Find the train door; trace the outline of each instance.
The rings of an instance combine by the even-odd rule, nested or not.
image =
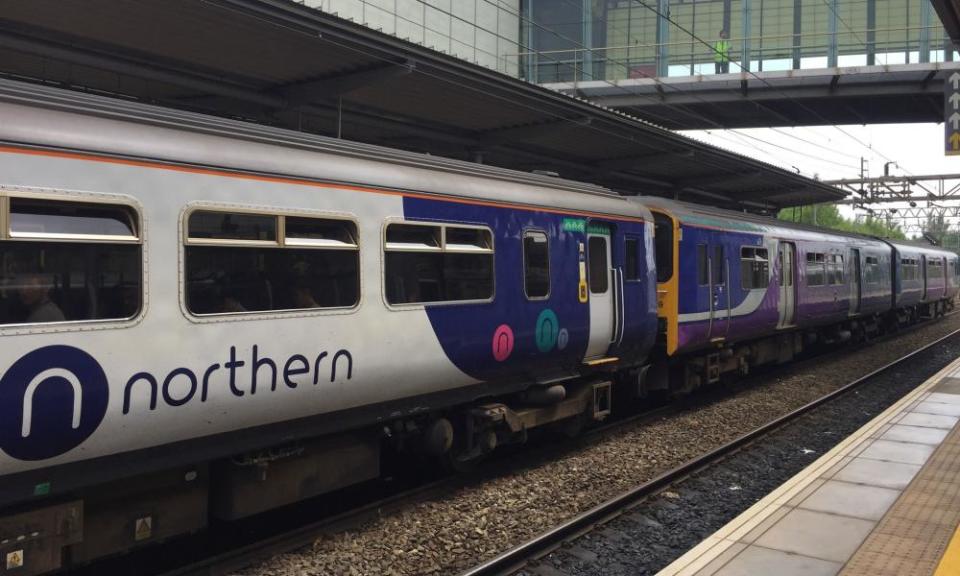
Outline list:
[[[920,265],[921,269],[922,283],[922,287],[921,300],[927,300],[928,280],[927,256],[921,255]]]
[[[614,293],[611,262],[611,250],[609,234],[587,233],[587,252],[589,299],[590,327],[589,341],[585,357],[589,359],[604,356],[607,352],[615,335],[616,323],[616,299]]]
[[[793,326],[795,317],[796,299],[795,279],[796,275],[796,249],[795,244],[781,241],[778,246],[779,284],[778,313],[779,311],[778,328],[783,328]]]
[[[860,249],[851,249],[850,253],[851,269],[850,294],[850,303],[849,314],[854,315],[859,314],[861,307],[862,290],[861,277]]]
[[[730,295],[727,286],[727,278],[729,274],[729,267],[726,260],[724,246],[718,242],[709,244],[709,259],[710,323],[709,322],[708,339],[726,337],[729,328],[730,312]]]

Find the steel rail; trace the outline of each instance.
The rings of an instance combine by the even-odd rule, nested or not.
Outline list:
[[[221,576],[266,559],[311,544],[322,535],[339,532],[354,527],[363,522],[389,513],[413,502],[439,495],[479,479],[475,476],[467,477],[454,475],[444,477],[385,497],[376,501],[236,548],[218,553],[183,566],[163,571],[161,576]],[[585,431],[580,440],[606,435],[628,425],[639,425],[665,416],[679,409],[674,402],[635,414],[618,418]],[[787,367],[800,368],[813,361],[853,352],[901,336],[930,325],[928,322],[921,322],[850,348],[843,348],[790,363]],[[479,480],[502,473],[515,462],[515,458],[508,457],[491,463],[493,468],[481,472]],[[545,445],[536,453],[536,457],[551,458],[564,447]],[[917,350],[919,352],[959,332],[958,330]],[[530,453],[525,453],[524,462],[529,463]],[[884,367],[863,377],[867,378],[884,369]],[[662,481],[660,476],[650,482]],[[960,312],[952,311],[946,317]],[[498,557],[486,564],[494,562]]]
[[[597,526],[605,523],[618,516],[635,504],[699,470],[709,467],[746,445],[768,434],[820,406],[859,387],[876,376],[889,370],[947,340],[960,334],[958,329],[903,356],[843,386],[717,448],[708,453],[687,462],[617,496],[477,566],[460,573],[459,576],[503,576],[515,573],[537,560],[558,549],[565,543],[590,532]]]

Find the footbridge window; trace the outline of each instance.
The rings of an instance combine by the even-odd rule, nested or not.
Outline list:
[[[59,322],[126,319],[136,316],[141,309],[142,295],[142,247],[138,213],[130,206],[119,204],[0,196],[0,324],[41,324]]]
[[[387,302],[392,305],[484,301],[492,300],[494,293],[494,250],[491,230],[483,227],[439,224],[425,224],[405,222],[388,224],[385,233],[384,253],[385,271],[385,290]]]
[[[196,210],[188,216],[185,251],[186,271],[186,307],[192,314],[203,315],[352,307],[359,303],[359,250],[356,224],[349,220],[303,216],[205,210]]]

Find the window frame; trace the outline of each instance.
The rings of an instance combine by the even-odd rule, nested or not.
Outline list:
[[[820,252],[806,252],[805,260],[804,273],[806,285],[813,288],[827,286],[831,285],[827,281],[828,279],[826,261],[826,253]],[[820,281],[814,285],[810,281],[810,267],[811,263],[819,268],[817,273]]]
[[[143,214],[145,209],[136,198],[126,195],[92,192],[82,192],[54,189],[37,190],[25,187],[5,187],[0,187],[0,242],[13,242],[29,244],[62,243],[97,245],[133,245],[140,246],[139,260],[140,274],[140,303],[137,311],[129,317],[74,320],[56,322],[0,324],[0,335],[7,335],[128,328],[139,324],[146,315],[149,305],[146,237],[147,233]],[[11,233],[12,219],[11,215],[12,199],[20,199],[91,205],[96,204],[126,208],[130,213],[135,234],[130,238],[110,236],[76,234],[23,236],[19,237]]]
[[[313,316],[354,314],[360,309],[364,301],[363,278],[363,250],[359,220],[352,213],[263,207],[238,204],[195,202],[184,207],[179,218],[180,234],[178,288],[181,311],[188,320],[195,323],[208,323],[302,317]],[[196,314],[189,309],[187,301],[187,250],[189,246],[210,247],[260,248],[300,250],[339,251],[352,251],[357,253],[357,301],[351,306],[246,311],[242,312],[218,312],[206,314]],[[203,211],[271,216],[277,218],[276,241],[258,240],[199,238],[189,238],[189,220],[192,214]],[[352,223],[355,234],[355,247],[340,247],[297,244],[286,244],[285,217],[343,221]]]
[[[590,294],[608,294],[613,288],[609,273],[612,269],[612,235],[596,234],[587,236],[586,248],[587,279],[588,289]],[[593,260],[590,250],[591,244],[593,239],[601,239],[605,244],[605,250],[603,251],[604,269],[604,273],[603,278],[604,286],[603,290],[594,291],[594,280],[597,276],[592,273]]]
[[[381,298],[384,304],[389,310],[396,311],[421,310],[427,307],[442,306],[452,306],[491,303],[495,300],[497,295],[496,252],[496,238],[491,227],[481,224],[451,221],[432,221],[408,220],[401,218],[386,218],[381,225],[380,256],[381,264],[380,268]],[[387,297],[386,252],[407,252],[411,253],[426,252],[443,254],[447,253],[470,254],[474,255],[485,254],[491,254],[492,258],[491,268],[493,289],[489,298],[483,299],[457,300],[448,300],[429,302],[390,303]],[[440,247],[436,250],[417,250],[387,249],[387,231],[390,225],[396,224],[425,226],[424,227],[440,227]],[[489,235],[490,245],[489,249],[483,250],[445,250],[446,227],[459,228],[468,228],[486,231]]]
[[[740,245],[740,270],[741,290],[749,291],[758,290],[768,290],[770,285],[770,272],[771,264],[769,256],[769,250],[767,246],[763,245]],[[764,286],[755,286],[747,287],[743,286],[743,276],[742,267],[744,262],[766,262],[767,266],[766,283]],[[759,258],[756,253],[761,250],[768,255],[763,258]],[[746,250],[752,251],[753,255],[749,258],[745,258],[744,254]],[[752,268],[751,270],[751,279],[752,277]]]
[[[696,263],[697,287],[710,287],[712,270],[709,255],[709,246],[705,243],[698,243],[695,248],[696,256],[695,255]]]
[[[727,287],[727,272],[728,263],[726,260],[725,245],[718,243],[712,244],[713,248],[710,270],[712,286],[717,287]],[[713,278],[715,272],[718,278]]]
[[[550,244],[550,237],[546,230],[539,228],[526,228],[522,230],[521,243],[521,263],[524,295],[528,301],[542,301],[549,300],[552,294],[552,279],[551,274],[552,268],[550,258],[551,253]],[[547,253],[547,293],[543,296],[537,296],[531,297],[527,291],[527,253],[525,241],[528,235],[542,234],[546,241]],[[494,285],[494,293],[496,289]]]
[[[624,281],[637,283],[643,281],[642,262],[641,251],[642,241],[641,237],[634,235],[624,234],[624,265],[623,269]],[[629,262],[629,255],[630,251],[628,246],[631,242],[635,244],[634,251],[636,266],[636,277],[632,278],[627,276],[627,262]]]

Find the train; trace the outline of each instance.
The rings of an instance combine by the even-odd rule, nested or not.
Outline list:
[[[385,452],[466,465],[545,426],[570,433],[608,417],[615,403],[640,399],[652,393],[683,394],[761,365],[788,361],[812,345],[860,339],[950,310],[960,282],[956,254],[938,247],[812,228],[764,217],[645,196],[623,196],[594,185],[333,139],[3,79],[0,89],[0,453],[0,574],[41,574],[203,530],[213,520],[233,521],[379,477]]]

